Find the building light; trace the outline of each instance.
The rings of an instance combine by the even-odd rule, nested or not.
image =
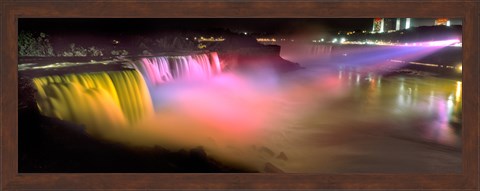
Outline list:
[[[341,43],[343,43],[347,40],[345,38],[341,38],[340,44]]]
[[[320,38],[322,39],[319,41],[323,42],[324,40],[324,38]]]
[[[332,40],[332,44],[333,43],[337,42],[337,38],[335,38]]]
[[[383,33],[384,31],[385,24],[383,23],[385,23],[383,18],[381,21],[381,26],[380,33]]]
[[[385,23],[384,18],[374,18],[373,20],[373,24],[372,33],[383,33],[384,31],[384,27]]]
[[[409,29],[411,24],[411,18],[407,18],[406,20],[405,29]]]
[[[435,20],[434,25],[436,26],[440,25],[444,25],[449,26],[449,20],[446,18],[439,18]]]
[[[401,26],[401,20],[402,19],[398,18],[396,20],[396,26],[395,30],[400,30]]]

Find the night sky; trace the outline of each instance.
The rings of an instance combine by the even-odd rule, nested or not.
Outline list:
[[[19,19],[19,30],[25,29],[30,30],[66,32],[71,31],[102,31],[119,33],[137,31],[162,30],[175,28],[180,29],[205,30],[214,28],[221,29],[228,29],[235,32],[264,33],[278,35],[289,35],[299,33],[311,32],[320,33],[335,33],[339,31],[352,30],[369,30],[372,26],[372,18],[350,19],[314,19],[308,18],[304,19],[260,18],[231,18],[209,19],[202,18],[186,19],[165,19],[163,18],[155,19],[65,19]]]

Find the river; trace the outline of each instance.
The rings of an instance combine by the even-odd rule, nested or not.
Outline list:
[[[295,109],[283,109],[286,116],[297,116],[284,119],[284,126],[281,131],[271,138],[273,144],[270,148],[286,153],[288,160],[271,159],[272,164],[287,172],[312,173],[442,173],[461,172],[461,140],[462,82],[457,80],[426,75],[418,75],[402,73],[386,74],[371,72],[360,72],[346,68],[328,69],[316,67],[306,69],[290,75],[288,81],[298,87],[295,91],[301,97],[293,97],[295,93],[289,93],[290,105],[295,105]],[[310,84],[302,84],[308,80]],[[303,104],[301,111],[297,109]]]

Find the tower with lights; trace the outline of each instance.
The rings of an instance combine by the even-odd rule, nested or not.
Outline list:
[[[374,18],[373,23],[373,27],[372,32],[375,33],[383,33],[384,31],[384,19],[382,18]]]

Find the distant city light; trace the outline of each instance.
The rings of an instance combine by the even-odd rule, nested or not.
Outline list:
[[[456,65],[458,66],[456,67],[459,72],[462,72],[462,64],[458,64],[460,65]]]
[[[340,44],[341,43],[343,43],[347,40],[345,38],[341,38]]]
[[[441,65],[435,64],[424,63],[416,62],[409,62],[409,64],[420,65],[434,67],[438,67]]]
[[[332,40],[332,44],[333,43],[337,42],[337,38],[335,38]]]
[[[269,39],[271,38],[257,38],[256,40],[259,42],[275,42],[278,41],[274,38]]]
[[[206,48],[206,46],[207,45],[203,44],[200,43],[197,47],[200,49]]]
[[[201,38],[197,41],[200,42],[205,42],[203,41],[212,42],[221,42],[225,40],[225,38],[221,37],[216,38],[212,37],[208,38],[203,37],[199,37]]]
[[[319,41],[324,42],[324,38],[320,38],[322,39]]]
[[[451,24],[450,20],[448,20],[446,24],[446,26],[450,26]]]
[[[244,36],[245,35],[249,34],[247,32],[243,32]]]

